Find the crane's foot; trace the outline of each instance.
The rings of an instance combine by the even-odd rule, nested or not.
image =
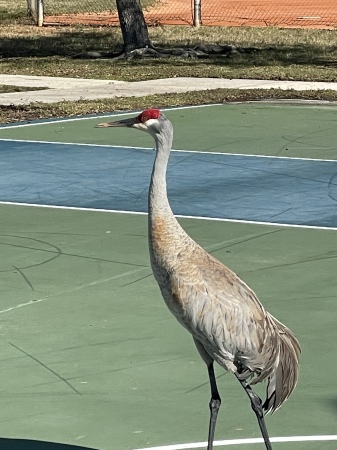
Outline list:
[[[267,450],[272,450],[272,448],[264,418],[262,403],[261,399],[257,396],[250,386],[244,381],[239,380],[245,391],[250,399],[252,408],[257,418],[260,429],[264,440],[265,446]]]
[[[216,398],[212,397],[209,404],[210,412],[209,432],[208,437],[208,443],[207,450],[212,450],[213,448],[214,437],[217,418],[219,409],[221,404],[221,400],[220,397]]]

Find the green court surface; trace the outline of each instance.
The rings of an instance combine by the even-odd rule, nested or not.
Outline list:
[[[150,269],[147,245],[147,215],[10,204],[0,205],[0,287],[1,291],[0,314],[0,377],[1,403],[0,448],[24,450],[31,449],[63,450],[79,448],[129,450],[206,441],[209,416],[208,402],[210,397],[207,372],[188,333],[177,323],[166,308]],[[334,450],[337,445],[337,395],[333,380],[336,369],[336,280],[337,230],[187,218],[179,218],[181,224],[197,242],[239,274],[255,291],[266,308],[295,332],[302,344],[301,370],[299,384],[291,397],[278,412],[266,419],[271,437],[285,437],[285,442],[272,444],[274,450]],[[180,149],[336,160],[337,110],[331,107],[248,104],[172,110],[165,113],[173,122],[176,135],[174,147]],[[0,139],[12,139],[109,145],[150,147],[153,143],[147,135],[127,130],[112,130],[100,130],[92,128],[103,119],[97,118],[0,128]],[[222,401],[216,432],[216,440],[260,438],[259,430],[245,393],[234,378],[217,367],[218,383]],[[227,448],[264,449],[263,444],[243,443]],[[304,436],[297,442],[289,442],[295,436]],[[256,390],[264,396],[264,385]],[[316,440],[327,435],[331,440]]]
[[[279,156],[333,159],[337,159],[336,129],[337,113],[336,107],[323,105],[313,105],[309,106],[299,105],[270,104],[262,102],[255,103],[229,104],[191,108],[178,108],[166,111],[165,114],[174,122],[175,134],[173,148],[177,149]],[[100,122],[102,119],[95,117],[88,120],[52,121],[46,125],[38,125],[39,131],[33,126],[18,128],[0,127],[0,138],[41,140],[57,142],[69,142],[99,144],[111,144],[111,134],[98,129],[93,129],[93,125]],[[122,129],[114,133],[114,145],[150,147],[154,144],[151,137],[144,133]]]

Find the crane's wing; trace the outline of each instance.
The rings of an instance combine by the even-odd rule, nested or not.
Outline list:
[[[174,302],[181,307],[173,311],[181,323],[201,342],[210,356],[226,369],[249,376],[254,371],[257,375],[263,371],[266,378],[272,369],[273,357],[273,337],[275,333],[272,317],[266,312],[253,291],[232,271],[201,248],[194,248],[193,258],[189,257],[187,268],[182,260],[176,270],[172,270],[170,278],[171,294]]]

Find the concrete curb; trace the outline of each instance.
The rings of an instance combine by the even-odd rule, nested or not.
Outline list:
[[[52,103],[66,101],[92,100],[122,97],[139,97],[157,94],[189,92],[223,88],[232,89],[280,89],[285,90],[292,89],[296,91],[303,90],[330,90],[337,91],[337,83],[327,82],[282,81],[274,80],[229,79],[211,78],[191,78],[185,77],[134,82],[127,82],[111,80],[79,79],[75,78],[45,77],[14,75],[0,75],[0,84],[33,87],[46,87],[46,90],[0,94],[0,105],[27,105],[35,102]]]

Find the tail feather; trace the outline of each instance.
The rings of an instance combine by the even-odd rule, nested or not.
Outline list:
[[[268,378],[267,394],[265,403],[262,405],[266,413],[270,412],[272,413],[276,411],[290,395],[294,389],[297,383],[299,371],[299,357],[301,350],[298,340],[290,330],[282,324],[274,319],[274,320],[279,332],[279,343],[278,356],[275,362],[275,368],[273,372]]]

